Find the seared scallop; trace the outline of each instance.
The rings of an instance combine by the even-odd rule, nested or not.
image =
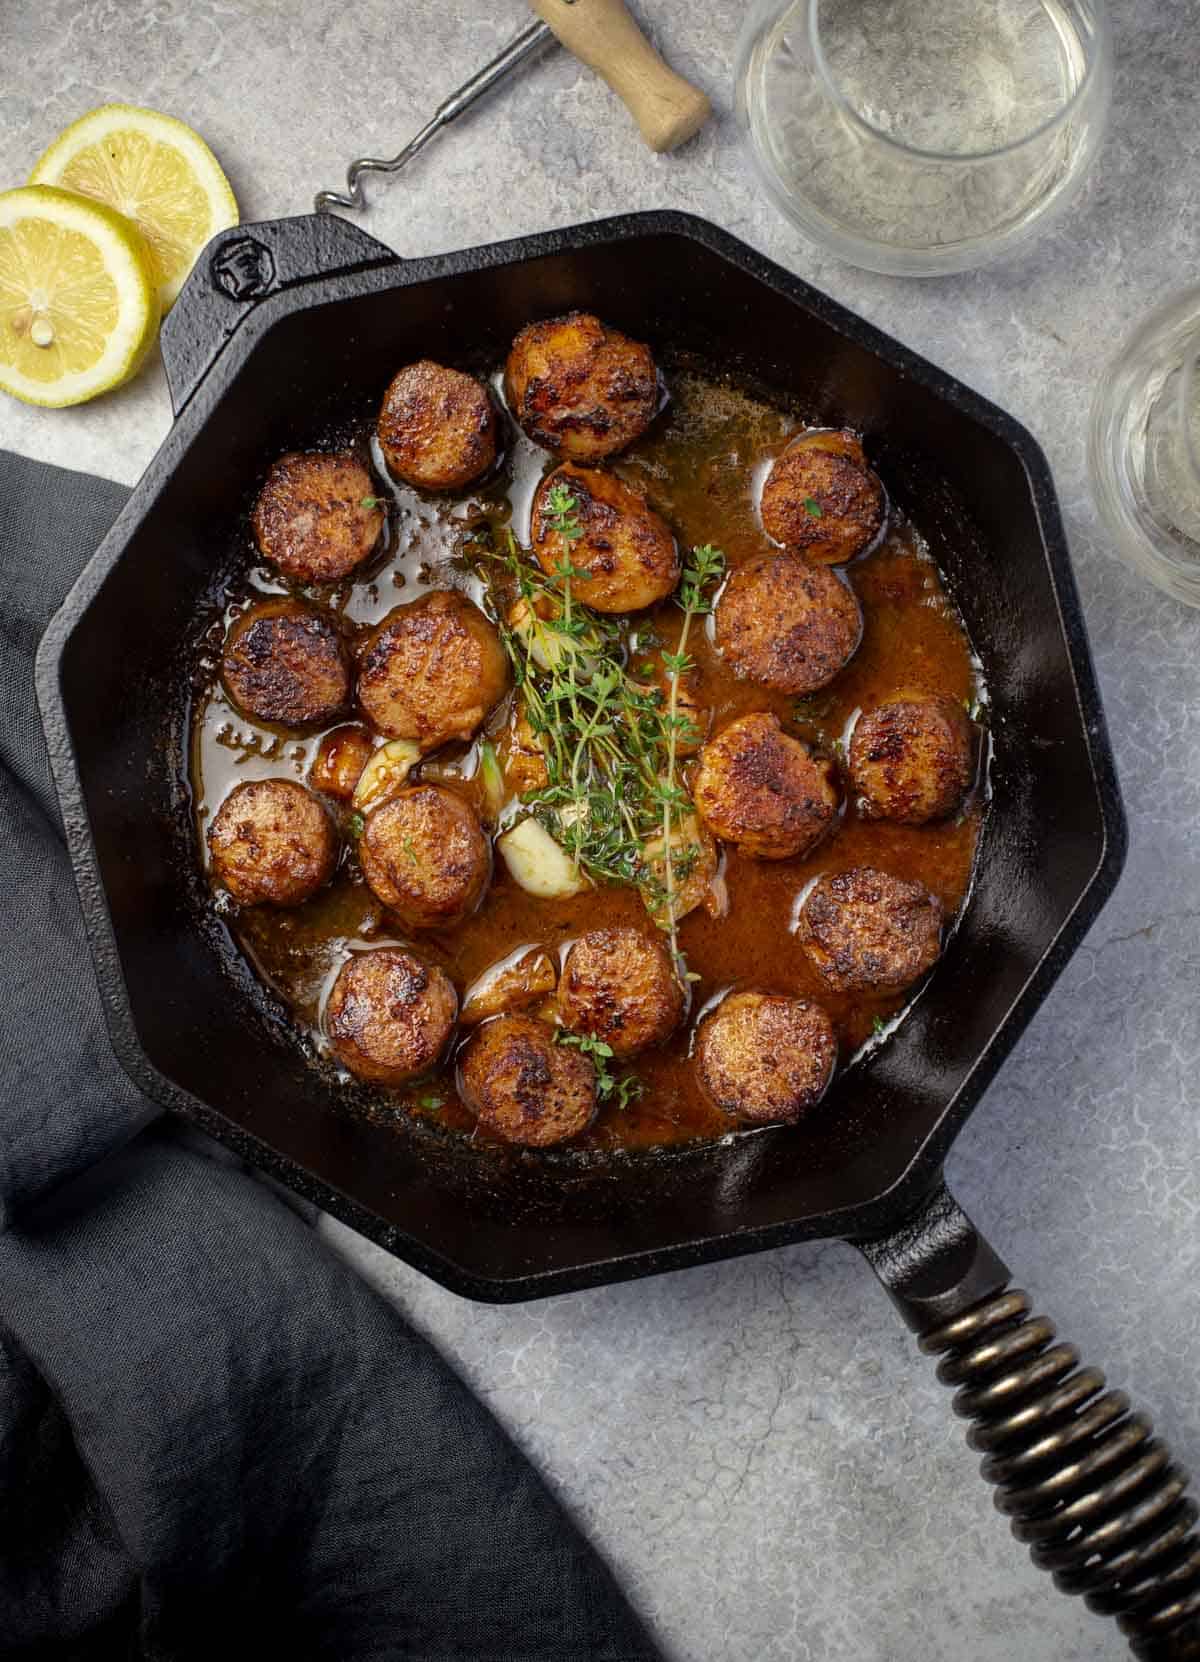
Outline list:
[[[921,883],[904,880],[869,867],[860,867],[820,877],[803,902],[798,919],[798,937],[824,981],[835,991],[897,992],[910,985],[931,967],[939,956],[943,914],[939,900]]]
[[[510,410],[527,435],[537,444],[564,458],[593,462],[621,450],[642,435],[654,417],[660,399],[657,372],[649,348],[608,327],[592,314],[576,312],[526,326],[514,339],[506,364],[505,389]]]
[[[360,724],[347,724],[334,729],[323,737],[309,775],[309,781],[312,788],[342,800],[348,800],[353,796],[360,777],[375,748],[369,731]]]
[[[337,862],[338,844],[330,817],[318,799],[298,783],[280,778],[241,783],[226,797],[207,831],[213,877],[243,904],[269,903],[284,907],[300,905],[331,878]]]
[[[386,391],[377,425],[378,440],[389,470],[400,479],[427,491],[451,491],[461,489],[483,475],[494,463],[497,451],[497,416],[487,389],[471,375],[423,359],[399,370]]]
[[[881,482],[867,464],[860,440],[850,430],[807,433],[790,444],[776,461],[763,487],[760,513],[765,530],[774,540],[823,564],[838,564],[852,559],[876,540],[883,523],[887,505]]]
[[[971,784],[974,772],[974,743],[971,725],[962,706],[947,698],[901,698],[864,713],[854,727],[848,754],[849,774],[868,816],[917,825],[947,817],[957,810]]]
[[[336,1055],[349,1071],[362,1080],[395,1087],[428,1071],[437,1063],[449,1040],[457,1015],[457,994],[442,969],[424,963],[412,953],[399,948],[385,947],[351,954],[339,972],[327,999],[324,1027]]]
[[[760,556],[734,570],[721,591],[715,613],[715,645],[738,677],[793,696],[807,695],[832,681],[854,654],[862,637],[863,619],[856,595],[834,572],[793,554]]]
[[[643,610],[670,595],[680,579],[680,559],[674,535],[664,519],[651,508],[642,493],[610,473],[566,463],[545,477],[534,498],[531,532],[533,550],[543,570],[552,577],[566,563],[579,575],[572,579],[572,595],[593,609],[610,614]]]
[[[470,803],[453,791],[431,783],[406,787],[366,817],[357,848],[364,877],[377,898],[413,930],[453,927],[477,908],[491,876],[491,846]]]
[[[326,584],[341,580],[373,554],[383,530],[385,514],[368,470],[350,454],[288,453],[273,464],[253,510],[252,525],[257,544],[264,557],[291,580],[305,584]]]
[[[691,787],[695,808],[712,833],[750,857],[773,860],[805,854],[826,836],[834,824],[840,802],[831,764],[814,757],[807,743],[784,732],[777,716],[767,713],[755,713],[736,719],[703,746]]]
[[[730,993],[699,1025],[695,1054],[701,1085],[716,1106],[734,1118],[753,1125],[795,1121],[822,1097],[832,1077],[837,1059],[837,1042],[831,1018],[821,1006],[806,1000],[760,992]]]
[[[426,753],[453,739],[468,740],[507,689],[509,668],[499,634],[479,608],[456,590],[434,590],[415,602],[392,609],[367,639],[360,661],[357,694],[363,714],[386,737],[411,739]]]
[[[459,1090],[463,1102],[483,1126],[507,1142],[542,1147],[566,1141],[585,1130],[595,1113],[595,1072],[592,1062],[577,1049],[556,1044],[551,1027],[527,1015],[500,1016],[479,1028],[463,1050],[459,1065]]]
[[[240,710],[256,720],[297,728],[322,725],[334,719],[350,698],[350,676],[342,639],[332,618],[290,599],[276,599],[255,604],[233,621],[225,641],[221,672],[226,691]]]
[[[630,926],[593,930],[574,941],[564,963],[558,989],[558,1017],[564,1027],[607,1043],[616,1057],[629,1056],[663,1042],[680,1022],[685,1004],[684,991],[666,948],[659,939]]]

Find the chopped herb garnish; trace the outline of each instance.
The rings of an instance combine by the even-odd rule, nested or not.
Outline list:
[[[419,1097],[418,1102],[421,1107],[428,1109],[435,1109],[444,1105],[445,1098],[439,1095],[433,1094],[427,1094]]]
[[[410,863],[416,864],[418,860],[417,852],[411,838],[405,837],[402,842],[402,847],[405,854]]]
[[[807,514],[814,519],[819,519],[823,517],[823,510],[820,504],[817,500],[810,496],[804,499],[804,507]]]
[[[560,1028],[555,1031],[555,1041],[564,1046],[576,1048],[591,1060],[595,1071],[597,1096],[601,1103],[612,1104],[621,1112],[640,1097],[644,1088],[641,1081],[632,1073],[616,1075],[609,1070],[607,1064],[613,1057],[612,1047],[591,1035],[572,1033]]]
[[[348,823],[351,836],[357,839],[362,836],[365,826],[365,820],[362,814],[356,812],[351,815]]]
[[[372,495],[362,497],[360,505],[365,509],[372,509],[385,505],[385,499]]]
[[[797,722],[812,723],[823,720],[832,710],[834,701],[831,695],[821,692],[794,699],[791,709],[791,718]]]
[[[883,1033],[886,1029],[888,1024],[883,1018],[877,1015],[873,1019],[872,1030],[875,1035]]]

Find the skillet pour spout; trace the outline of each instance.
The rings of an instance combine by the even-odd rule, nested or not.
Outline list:
[[[1096,1614],[1115,1616],[1134,1656],[1149,1662],[1179,1662],[1200,1656],[1200,1535],[1195,1528],[1199,1508],[1186,1492],[1190,1479],[1123,1392],[1109,1389],[1101,1369],[1083,1365],[1075,1346],[1059,1340],[1053,1321],[1033,1313],[1029,1294],[1010,1285],[1010,1273],[941,1183],[901,1225],[884,1235],[856,1242],[927,1354],[939,1357],[937,1377],[955,1390],[954,1411],[969,1422],[968,1445],[984,1455],[980,1473],[995,1489],[995,1506],[1010,1519],[1012,1532],[1063,1592],[1080,1595]]]
[[[1126,851],[1121,800],[1052,479],[1035,439],[1004,412],[716,227],[687,215],[647,212],[424,260],[404,260],[350,224],[324,216],[240,226],[209,244],[165,324],[161,342],[177,420],[120,517],[47,632],[38,655],[38,692],[63,819],[115,1051],[139,1087],[290,1187],[454,1291],[493,1302],[534,1298],[815,1238],[856,1242],[939,1367],[1016,1533],[1060,1587],[1117,1619],[1140,1658],[1200,1658],[1200,1548],[1185,1479],[1142,1417],[1041,1318],[947,1193],[940,1177],[948,1148],[1113,889]],[[979,658],[992,712],[994,794],[970,900],[934,977],[894,1033],[836,1081],[820,1112],[799,1123],[651,1159],[487,1158],[425,1128],[355,1115],[300,1053],[281,1011],[244,967],[196,872],[184,765],[189,705],[179,674],[204,607],[211,606],[264,457],[302,446],[324,420],[375,407],[395,366],[425,357],[475,368],[497,363],[525,323],[571,310],[594,311],[634,338],[709,365],[787,405],[813,424],[857,430],[895,503],[913,508]]]

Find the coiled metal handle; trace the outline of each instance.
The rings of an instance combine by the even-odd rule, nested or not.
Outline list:
[[[1025,1292],[1007,1288],[922,1335],[920,1349],[939,1357],[938,1378],[956,1389],[954,1411],[972,1422],[968,1444],[985,1455],[981,1474],[997,1488],[996,1506],[1012,1519],[1012,1531],[1063,1592],[1081,1595],[1093,1612],[1115,1616],[1136,1657],[1151,1662],[1200,1658],[1200,1535],[1196,1534],[1197,1504],[1184,1493],[1189,1481],[1123,1392],[1106,1389],[1103,1371],[1083,1366],[1073,1345],[1056,1341],[1056,1328],[1045,1316],[1032,1316]]]
[[[367,204],[361,179],[369,173],[390,174],[400,171],[419,155],[435,135],[458,118],[487,93],[497,87],[528,59],[554,38],[553,32],[545,22],[535,22],[529,26],[495,57],[444,101],[423,128],[392,158],[359,157],[349,165],[345,192],[322,190],[314,198],[314,211],[328,213],[337,209],[362,210]]]

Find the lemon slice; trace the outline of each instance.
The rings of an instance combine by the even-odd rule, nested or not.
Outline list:
[[[171,116],[121,103],[101,106],[67,128],[44,153],[31,172],[29,183],[59,186],[104,203],[136,223],[150,250],[163,311],[170,308],[203,245],[216,233],[238,223],[239,209],[228,181],[209,147],[189,126]]]
[[[61,190],[38,186],[0,193],[0,388],[33,404],[59,406],[82,402],[129,379],[156,335],[160,308],[149,252],[136,229],[111,209]]]

